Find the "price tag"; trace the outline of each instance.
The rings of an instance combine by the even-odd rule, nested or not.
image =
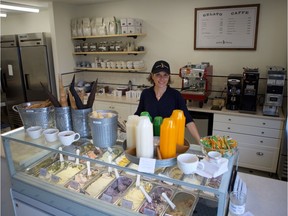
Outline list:
[[[106,195],[108,194],[103,194],[100,199],[107,202],[112,203],[112,196]]]
[[[156,214],[156,212],[155,211],[148,208],[144,208],[143,214],[144,213],[146,215],[151,216],[155,216]]]
[[[60,179],[60,177],[53,175],[51,177],[51,181],[55,183],[58,183]]]
[[[128,209],[132,209],[133,203],[134,202],[124,199],[122,201],[122,205],[120,206],[127,208]]]
[[[69,184],[70,186],[70,187],[76,190],[78,190],[80,186],[80,185],[77,181],[73,180],[72,181],[71,180]]]
[[[40,171],[40,176],[44,176],[44,178],[47,174],[47,170],[45,168],[41,168]]]
[[[71,161],[75,161],[75,157],[69,156],[68,155],[68,160]]]
[[[155,169],[156,159],[144,158],[141,157],[139,162],[138,171],[140,172],[151,173],[153,174]]]

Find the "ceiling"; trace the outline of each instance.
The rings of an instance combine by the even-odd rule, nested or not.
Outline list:
[[[72,4],[76,5],[85,4],[92,4],[104,2],[113,1],[118,1],[116,0],[3,0],[5,1],[1,1],[1,3],[5,3],[21,5],[26,6],[36,7],[40,9],[44,9],[48,8],[48,3],[51,2],[59,2]],[[1,12],[5,12],[9,17],[9,13],[28,13],[26,12],[18,12],[10,10],[7,10],[1,9]]]

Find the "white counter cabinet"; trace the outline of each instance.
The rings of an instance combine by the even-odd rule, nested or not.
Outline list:
[[[237,140],[240,154],[239,159],[239,166],[275,173],[276,171],[280,147],[281,142],[281,138],[283,127],[283,120],[277,119],[269,119],[259,116],[238,116],[226,114],[219,114],[214,113],[213,130],[213,134],[227,135]]]

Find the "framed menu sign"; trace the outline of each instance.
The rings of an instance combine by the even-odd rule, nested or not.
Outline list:
[[[256,50],[257,42],[258,23],[259,17],[260,4],[252,4],[250,5],[244,5],[230,6],[203,8],[195,8],[194,40],[194,50]]]

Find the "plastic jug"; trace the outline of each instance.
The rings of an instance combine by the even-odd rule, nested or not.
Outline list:
[[[164,118],[160,128],[160,135],[161,133],[160,140],[160,150],[161,156],[163,159],[172,158],[176,157],[176,128],[174,120],[171,118]]]
[[[142,157],[147,158],[153,158],[154,154],[153,134],[153,126],[148,116],[140,116],[139,119],[139,121],[136,127],[136,154],[138,158]]]
[[[180,145],[184,145],[185,128],[185,124],[186,118],[182,110],[173,110],[172,114],[171,116],[175,123],[176,127],[176,144]]]
[[[136,127],[138,123],[140,117],[137,115],[129,115],[127,120],[126,127],[126,137],[127,135],[126,141],[127,145],[127,149],[134,148],[136,147]]]

